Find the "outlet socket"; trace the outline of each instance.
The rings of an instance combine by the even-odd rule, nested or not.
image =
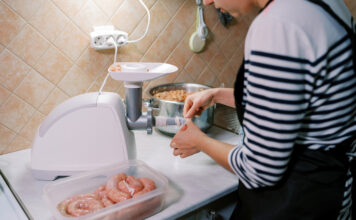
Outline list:
[[[116,42],[117,46],[121,46],[127,44],[128,38],[128,34],[125,32],[117,30],[114,29],[114,26],[100,26],[98,27],[94,27],[94,31],[90,33],[91,43],[91,47],[97,50],[101,50],[110,49],[114,48],[115,46],[113,42],[114,40]]]

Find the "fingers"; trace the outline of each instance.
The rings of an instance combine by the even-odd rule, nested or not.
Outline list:
[[[188,127],[187,124],[184,124],[180,130],[182,131],[186,131]]]
[[[210,106],[212,101],[212,97],[211,92],[210,94],[208,90],[206,90],[194,94],[187,97],[183,108],[183,114],[185,118],[193,118],[195,115],[200,116],[203,111]]]
[[[187,119],[187,115],[193,104],[193,102],[190,97],[187,97],[187,98],[184,105],[183,109],[183,113],[184,117],[186,117]]]
[[[203,107],[199,106],[199,104],[197,103],[193,103],[191,107],[189,109],[186,114],[183,114],[185,118],[192,118],[196,115],[200,116],[201,112],[203,111]]]
[[[185,102],[183,109],[183,114],[185,118],[193,118],[196,113],[199,112],[200,108],[201,108],[199,102],[194,99],[195,96],[193,95],[189,96],[188,96]]]
[[[198,149],[194,148],[185,149],[175,148],[173,151],[173,155],[176,156],[180,156],[181,158],[185,158],[192,155],[197,153],[200,152]]]

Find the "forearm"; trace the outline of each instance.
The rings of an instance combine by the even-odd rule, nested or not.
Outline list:
[[[235,105],[234,90],[231,88],[215,88],[217,89],[213,89],[213,99],[214,103],[218,103],[235,108],[237,106]]]
[[[197,146],[200,150],[201,151],[207,154],[219,164],[231,172],[233,172],[229,164],[228,157],[229,153],[235,146],[216,140],[205,135],[204,134],[197,142]]]

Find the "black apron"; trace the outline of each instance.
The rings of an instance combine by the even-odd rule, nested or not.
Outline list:
[[[352,189],[356,189],[356,172],[355,160],[350,163],[346,154],[355,138],[355,136],[329,151],[315,150],[309,150],[304,146],[296,145],[292,154],[290,163],[286,172],[281,181],[273,187],[266,187],[255,189],[248,189],[240,182],[237,192],[238,196],[238,204],[233,214],[232,219],[246,220],[250,219],[267,220],[271,219],[275,220],[306,219],[337,219],[340,212],[344,194],[347,177],[347,170],[351,167],[352,174],[354,178]],[[239,69],[235,84],[234,92],[237,115],[242,126],[243,120],[244,109],[242,104],[243,94],[244,70],[244,61]],[[319,1],[309,1],[318,4],[339,22],[346,29],[352,40],[354,69],[356,74],[356,41],[355,33],[340,19],[332,11],[328,6]],[[356,199],[351,211],[355,213]],[[353,190],[354,195],[356,190]]]

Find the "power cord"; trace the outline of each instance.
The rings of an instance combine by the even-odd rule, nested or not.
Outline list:
[[[139,0],[139,1],[145,9],[147,13],[147,25],[144,34],[139,38],[135,40],[128,40],[127,43],[133,43],[137,42],[141,40],[146,36],[150,25],[150,21],[151,17],[150,16],[150,12],[149,10],[142,0]],[[114,36],[110,36],[110,37],[107,41],[110,43],[114,44],[115,46],[114,63],[116,63],[117,57],[117,51],[118,45]],[[108,72],[99,90],[99,95],[101,94],[104,87],[110,74],[109,72]],[[120,44],[120,46],[122,45],[124,44]]]
[[[143,39],[147,34],[150,24],[150,12],[149,10],[142,0],[139,0],[139,1],[145,9],[147,13],[147,24],[144,34],[139,38],[135,40],[128,40],[127,43],[132,43],[137,42]]]
[[[114,63],[116,63],[117,57],[117,50],[118,46],[115,40],[114,36],[112,36],[107,40],[109,41],[115,45]],[[110,72],[108,72],[99,90],[99,95],[101,94],[104,87],[110,74]]]

